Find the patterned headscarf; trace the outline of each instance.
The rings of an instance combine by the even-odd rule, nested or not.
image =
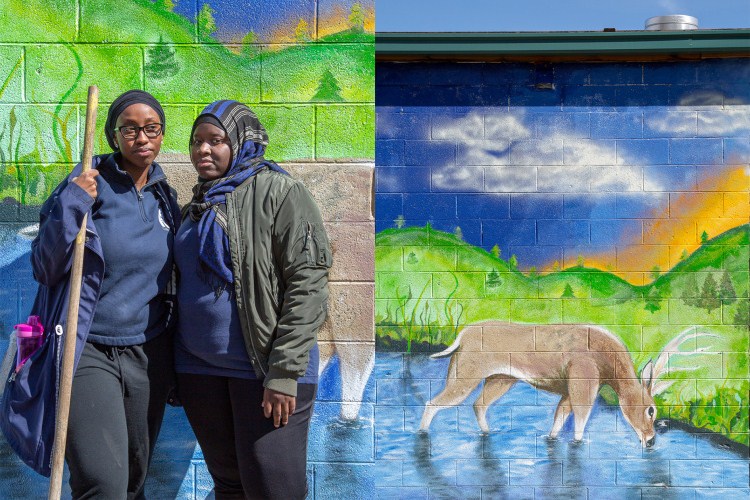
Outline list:
[[[191,142],[196,127],[202,122],[219,123],[227,135],[232,151],[232,162],[223,177],[209,181],[200,180],[193,189],[193,197],[190,203],[189,214],[192,220],[198,223],[198,233],[200,242],[199,253],[201,268],[211,273],[207,280],[213,287],[218,297],[233,280],[229,242],[227,232],[226,195],[232,192],[246,180],[266,168],[288,175],[286,171],[273,162],[264,158],[265,147],[268,143],[267,133],[254,113],[244,104],[230,100],[221,100],[208,105],[195,120],[191,134]]]

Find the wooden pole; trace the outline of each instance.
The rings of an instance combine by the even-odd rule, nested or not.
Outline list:
[[[75,241],[73,260],[70,278],[69,301],[64,342],[54,441],[52,467],[48,500],[59,500],[61,496],[61,490],[69,415],[71,393],[76,345],[85,238],[87,219],[87,214],[84,214],[80,229]],[[98,88],[90,85],[88,92],[82,165],[82,173],[91,169],[97,110],[98,104]]]

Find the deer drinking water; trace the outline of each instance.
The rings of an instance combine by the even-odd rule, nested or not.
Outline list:
[[[490,405],[501,397],[520,379],[537,388],[562,396],[555,413],[549,437],[556,438],[568,417],[573,413],[575,439],[580,441],[600,387],[607,384],[617,393],[623,416],[635,431],[644,447],[651,447],[655,440],[656,409],[653,396],[663,391],[675,381],[658,381],[665,372],[670,353],[695,354],[706,349],[697,349],[691,352],[680,352],[678,348],[688,340],[703,336],[716,336],[697,332],[692,327],[681,333],[665,346],[655,362],[650,360],[641,371],[639,379],[627,348],[619,339],[602,327],[587,325],[531,325],[494,322],[486,322],[466,326],[449,348],[431,357],[436,358],[451,356],[445,388],[426,405],[419,430],[426,431],[435,415],[441,409],[459,404],[484,380],[484,386],[473,407],[480,429],[486,433],[490,430],[485,416]]]

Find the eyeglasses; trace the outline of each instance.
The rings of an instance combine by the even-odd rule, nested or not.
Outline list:
[[[119,131],[123,138],[131,140],[137,138],[141,131],[149,138],[156,138],[163,132],[163,124],[159,123],[152,123],[141,127],[137,126],[122,126],[114,129]]]

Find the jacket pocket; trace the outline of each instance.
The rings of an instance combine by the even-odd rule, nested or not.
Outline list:
[[[332,264],[332,250],[324,227],[321,222],[314,222],[306,221],[304,225],[306,232],[304,250],[306,254],[308,265],[319,267],[331,268]]]

